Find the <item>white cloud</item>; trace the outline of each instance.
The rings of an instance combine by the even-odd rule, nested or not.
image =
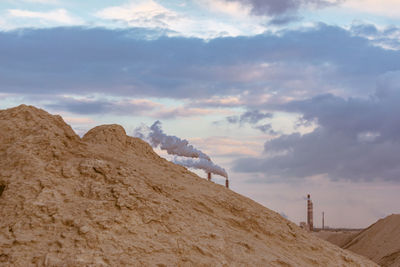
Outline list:
[[[249,16],[251,11],[251,7],[248,5],[244,5],[240,2],[228,2],[224,0],[197,0],[197,1],[200,5],[204,6],[214,12],[222,13],[230,15],[236,17],[240,18],[244,18]]]
[[[180,19],[178,15],[175,12],[165,8],[159,4],[151,0],[147,1],[134,2],[120,6],[115,6],[106,8],[96,13],[97,16],[104,19],[117,20],[127,22],[131,26],[141,27],[156,28],[170,28],[170,23],[174,20]]]
[[[7,25],[5,20],[1,17],[0,18],[0,29],[5,28],[6,24]]]
[[[396,18],[400,18],[400,0],[379,0],[381,1],[373,0],[348,0],[343,3],[343,7],[349,8],[354,10],[368,13],[378,15],[386,16]]]
[[[65,25],[76,25],[83,24],[83,21],[81,19],[74,17],[69,14],[67,10],[63,9],[58,9],[46,12],[38,12],[27,10],[13,9],[9,9],[8,12],[9,16],[18,18],[33,19],[38,19],[44,22],[51,22],[60,24]]]
[[[171,31],[168,35],[180,35],[207,39],[224,36],[229,36],[248,35],[261,33],[265,31],[265,27],[246,19],[238,23],[234,18],[227,19],[229,20],[215,16],[194,16],[188,12],[182,13],[169,9],[152,0],[150,1],[135,1],[125,5],[109,7],[98,11],[95,15],[100,18],[114,22],[123,23],[123,26],[151,28],[156,29],[161,29]],[[239,10],[234,6],[227,10],[227,12],[233,14],[239,13]],[[222,9],[222,7],[214,4],[212,7]],[[199,7],[206,7],[205,3]],[[209,13],[209,10],[204,11]]]

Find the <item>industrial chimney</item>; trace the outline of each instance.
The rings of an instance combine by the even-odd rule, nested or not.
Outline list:
[[[313,231],[313,204],[310,198],[310,194],[308,194],[307,197],[307,225],[310,231]]]
[[[324,212],[322,212],[322,230],[324,230]]]
[[[211,181],[211,174],[212,173],[208,172],[208,181]]]
[[[226,188],[229,188],[229,181],[227,177],[225,183]]]

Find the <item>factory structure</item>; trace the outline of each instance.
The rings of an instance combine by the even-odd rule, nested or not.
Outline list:
[[[228,177],[224,177],[226,178],[225,183],[225,187],[228,188],[229,188],[229,182]],[[207,176],[208,181],[211,181],[212,175],[210,171],[209,173],[208,171]]]
[[[307,197],[307,222],[300,222],[300,227],[309,231],[313,231],[314,230],[313,221],[313,202],[311,201],[310,194],[308,194]]]
[[[313,203],[311,199],[310,194],[307,195],[306,212],[306,222],[300,222],[300,227],[306,230],[311,232],[314,231],[328,230],[331,228],[327,226],[325,224],[325,213],[326,212],[322,211],[322,221],[321,228],[316,228],[314,225],[314,224]]]
[[[313,226],[313,202],[311,201],[310,194],[308,194],[307,197],[307,225],[309,229],[309,231],[313,231],[314,227]]]

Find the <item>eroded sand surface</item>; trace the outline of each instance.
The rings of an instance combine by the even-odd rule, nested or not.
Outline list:
[[[361,232],[361,230],[353,231],[349,231],[339,230],[335,231],[331,230],[323,230],[325,231],[314,232],[313,235],[317,236],[322,239],[327,241],[340,247],[342,247],[349,243],[355,237]]]
[[[400,267],[400,214],[394,214],[378,221],[362,231],[324,231],[313,234],[338,246],[349,250],[366,257],[385,267]]]
[[[345,248],[367,257],[378,263],[380,266],[389,266],[400,267],[400,214],[393,214],[383,219],[379,220],[374,224],[367,228],[354,238],[342,248]]]
[[[82,139],[58,116],[53,116],[42,110],[27,106],[20,106],[16,108],[0,111],[0,183],[7,186],[0,197],[0,266],[377,266],[373,262],[312,236],[274,212],[239,194],[201,178],[184,168],[173,164],[155,154],[148,144],[138,139],[127,136],[123,128],[117,125],[99,126],[88,132]]]

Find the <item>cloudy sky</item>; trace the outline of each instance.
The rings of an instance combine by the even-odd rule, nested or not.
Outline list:
[[[387,215],[400,212],[400,71],[400,0],[222,0],[117,0],[113,1],[97,0],[1,0],[0,5],[0,109],[12,107],[22,103],[35,105],[62,116],[81,135],[94,126],[107,123],[120,123],[131,136],[140,124],[150,125],[157,120],[161,121],[164,132],[187,139],[228,171],[232,189],[286,216],[296,223],[305,220],[305,195],[311,193],[314,202],[316,226],[320,226],[322,210],[327,225],[345,227],[364,227]],[[215,183],[224,183],[223,177],[214,176]]]

